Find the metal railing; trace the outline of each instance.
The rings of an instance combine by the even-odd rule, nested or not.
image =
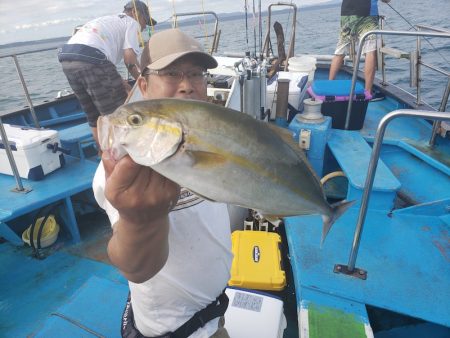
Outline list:
[[[218,48],[219,40],[221,31],[218,28],[218,17],[216,13],[211,11],[206,11],[204,12],[197,12],[177,13],[173,15],[172,14],[173,25],[174,29],[178,27],[178,17],[195,16],[200,16],[207,17],[205,16],[210,15],[215,18],[214,29],[214,33],[212,34],[206,34],[203,36],[197,36],[193,38],[197,38],[204,37],[204,38],[213,37],[213,40],[211,46],[207,51],[211,54],[217,52]]]
[[[59,41],[57,42],[44,43],[43,46],[30,48],[26,47],[21,50],[19,46],[17,52],[0,54],[0,59],[10,57],[13,59],[17,73],[23,89],[26,98],[29,105],[30,113],[36,128],[40,128],[40,124],[35,112],[34,106],[31,99],[17,56],[21,55],[34,53],[58,49],[64,42]],[[26,193],[32,189],[24,187],[8,140],[1,116],[0,117],[0,134],[9,163],[16,182],[16,187],[11,190],[15,192]]]
[[[291,35],[289,43],[289,47],[288,51],[286,55],[286,60],[285,71],[287,68],[287,60],[294,55],[295,47],[295,37],[297,18],[296,20],[297,8],[296,4],[291,3],[277,2],[279,3],[269,5],[268,10],[267,31],[264,44],[262,50],[265,57],[269,57],[270,36],[271,28],[271,23],[272,7],[276,6],[291,7],[293,8],[293,15],[291,29]]]
[[[431,37],[450,38],[450,32],[440,29],[434,28],[435,32],[426,32],[418,31],[412,32],[402,31],[398,31],[376,30],[367,32],[360,38],[357,55],[354,65],[350,95],[351,99],[354,94],[355,86],[362,52],[362,48],[367,38],[371,35],[377,35],[414,36],[418,38],[423,37]],[[417,88],[416,104],[420,105],[420,65],[424,66],[445,75],[450,78],[450,73],[442,69],[423,62],[421,59],[421,55],[418,48],[414,53],[411,53],[414,62],[416,67],[416,76],[415,80]],[[345,129],[349,127],[351,111],[353,102],[350,99],[348,104],[346,116]],[[444,111],[446,107],[442,103],[447,101],[450,83],[450,80],[447,85],[447,89],[443,96],[440,111]],[[384,61],[382,67],[383,76],[385,76]],[[423,29],[426,26],[422,26]],[[383,83],[385,80],[383,77]],[[434,138],[433,134],[431,138]],[[447,98],[444,96],[447,95]]]
[[[355,269],[355,265],[366,215],[371,192],[380,155],[383,138],[388,124],[393,120],[400,117],[409,117],[422,118],[435,121],[440,120],[445,120],[450,121],[450,112],[439,112],[412,110],[403,109],[405,110],[396,110],[385,115],[381,120],[378,126],[374,140],[373,147],[370,160],[360,207],[353,241],[348,264],[347,266],[339,265],[335,265],[335,272],[340,272],[364,278],[366,272],[361,269]]]

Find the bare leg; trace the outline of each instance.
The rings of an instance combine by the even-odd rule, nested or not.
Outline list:
[[[333,56],[331,64],[330,68],[329,77],[330,80],[334,80],[341,67],[343,63],[344,57],[344,55],[334,55],[334,58]]]
[[[372,93],[372,87],[376,70],[376,51],[374,51],[366,53],[365,60],[365,66],[364,70],[365,74],[365,89],[370,93]]]

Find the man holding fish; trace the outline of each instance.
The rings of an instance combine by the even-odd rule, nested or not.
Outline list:
[[[206,69],[217,67],[216,60],[204,52],[198,42],[176,29],[154,34],[149,42],[150,63],[145,69],[137,84],[146,100],[122,105],[114,113],[98,118],[99,139],[103,154],[103,161],[94,180],[94,191],[100,205],[106,209],[114,227],[113,235],[108,247],[108,253],[111,260],[130,281],[131,300],[125,311],[122,329],[125,336],[139,331],[146,336],[160,336],[176,330],[175,337],[227,337],[226,329],[218,327],[218,317],[223,315],[228,300],[222,291],[228,281],[231,262],[230,224],[227,203],[259,211],[268,220],[287,216],[311,214],[321,214],[323,219],[322,242],[335,221],[353,203],[343,201],[331,206],[328,202],[318,178],[288,131],[234,110],[206,102]]]
[[[136,164],[128,155],[117,161],[105,150],[93,184],[97,201],[107,212],[113,226],[113,234],[108,246],[108,254],[111,261],[129,281],[130,297],[125,309],[122,324],[122,336],[127,337],[171,337],[168,333],[175,332],[177,337],[229,337],[219,320],[225,311],[228,301],[223,291],[227,284],[232,260],[229,217],[226,204],[203,200],[150,168]],[[206,100],[206,69],[217,67],[217,61],[204,51],[198,42],[175,28],[154,34],[149,41],[150,63],[137,81],[144,99],[173,98]]]

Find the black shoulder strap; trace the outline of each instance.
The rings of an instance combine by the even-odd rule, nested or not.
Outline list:
[[[170,334],[170,338],[187,338],[198,329],[203,326],[208,322],[213,319],[224,315],[226,310],[228,306],[229,300],[224,290],[220,296],[214,301],[205,308],[201,310],[196,313],[185,323],[175,331]]]

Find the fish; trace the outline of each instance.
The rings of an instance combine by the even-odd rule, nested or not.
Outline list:
[[[342,201],[332,205],[328,203],[319,179],[313,170],[302,150],[293,141],[292,135],[288,130],[263,121],[257,120],[247,114],[204,101],[168,98],[127,103],[116,109],[112,114],[101,116],[98,121],[99,142],[101,150],[109,152],[111,158],[118,160],[127,154],[138,164],[151,167],[152,169],[202,198],[255,210],[269,220],[291,216],[318,214],[322,215],[323,223],[321,243],[323,243],[333,224],[351,205],[354,201]]]

